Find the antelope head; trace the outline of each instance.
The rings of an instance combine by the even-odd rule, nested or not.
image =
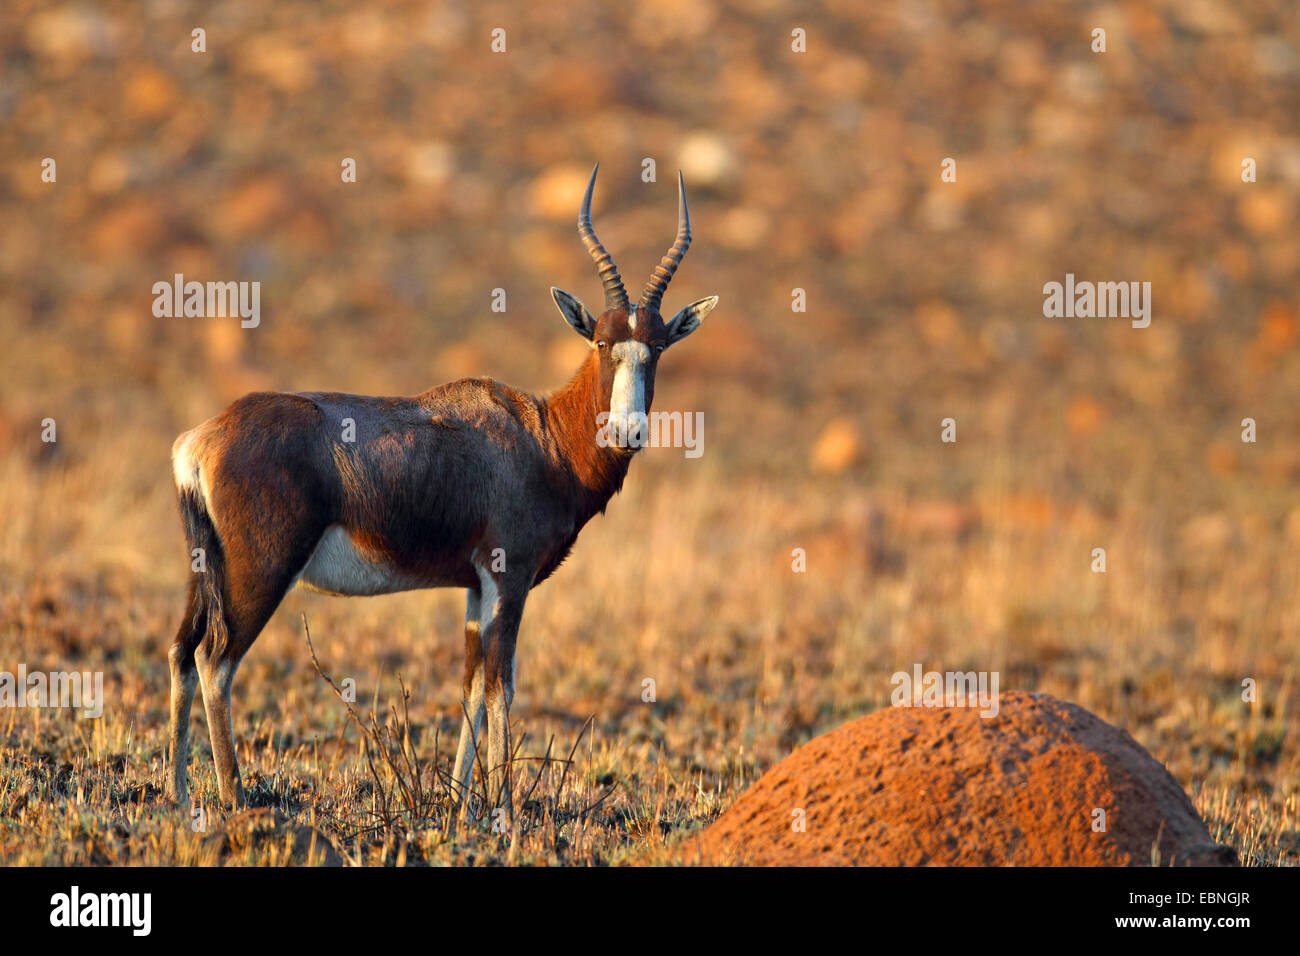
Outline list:
[[[611,445],[633,453],[644,444],[646,422],[653,398],[655,377],[660,356],[669,347],[694,332],[719,300],[713,295],[688,304],[665,323],[660,312],[661,298],[691,242],[690,222],[682,175],[678,177],[678,229],[675,241],[652,274],[635,306],[630,302],[617,267],[592,230],[590,208],[598,167],[597,163],[589,181],[578,218],[579,235],[594,260],[603,283],[605,298],[604,311],[596,318],[579,299],[553,286],[551,292],[561,313],[572,328],[591,344],[598,367],[597,415],[607,415]]]

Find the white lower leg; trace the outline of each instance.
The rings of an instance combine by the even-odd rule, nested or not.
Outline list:
[[[463,699],[464,715],[453,775],[455,784],[458,789],[457,798],[463,802],[470,792],[477,752],[477,740],[482,728],[485,712],[483,670],[481,663],[473,675],[470,691]]]
[[[235,668],[227,661],[214,664],[198,656],[197,661],[218,783],[220,798],[223,804],[239,808],[243,803],[243,792],[239,777],[238,763],[234,745],[230,703]]]
[[[510,824],[512,817],[512,805],[508,769],[510,756],[509,709],[505,687],[500,684],[487,693],[488,752],[489,796],[504,813],[505,822]]]

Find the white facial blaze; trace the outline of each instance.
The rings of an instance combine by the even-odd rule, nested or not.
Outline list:
[[[612,388],[609,420],[613,444],[622,445],[621,436],[635,437],[638,427],[643,433],[646,426],[646,399],[645,376],[650,357],[649,347],[644,343],[633,341],[624,341],[613,346],[612,359],[615,365],[615,375]]]

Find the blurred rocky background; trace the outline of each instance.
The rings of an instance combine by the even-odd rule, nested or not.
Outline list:
[[[601,160],[595,223],[630,284],[642,282],[672,238],[674,169],[686,172],[697,236],[667,306],[715,291],[723,297],[708,332],[666,363],[667,397],[711,413],[716,451],[762,469],[849,468],[866,481],[968,492],[953,459],[997,449],[1015,482],[1091,488],[1106,504],[1136,479],[1209,507],[1221,499],[1212,477],[1239,474],[1251,498],[1287,489],[1300,472],[1297,296],[1300,172],[1300,26],[1292,4],[1207,0],[1119,3],[751,3],[557,4],[35,3],[13,0],[0,21],[0,214],[0,320],[9,342],[2,373],[8,427],[39,411],[130,417],[143,397],[171,431],[253,386],[414,392],[447,377],[484,373],[539,389],[559,383],[582,353],[548,302],[551,283],[598,301],[596,278],[572,228],[586,172]],[[227,322],[154,319],[150,286],[179,272],[189,277],[262,281],[264,325],[250,334]],[[1043,319],[1041,286],[1069,272],[1082,279],[1151,281],[1155,321],[1141,332],[1120,321]],[[962,445],[936,454],[938,421],[957,418]],[[1240,447],[1241,417],[1259,420],[1259,447]],[[356,158],[358,183],[340,183],[342,158]],[[41,182],[41,159],[57,160],[58,183]],[[191,53],[192,28],[207,30],[207,53]],[[1242,158],[1257,160],[1258,182],[1242,183]],[[505,315],[488,310],[496,287],[509,295]],[[657,161],[658,183],[640,181],[644,157]],[[957,182],[940,182],[943,158],[957,160]],[[807,290],[807,313],[791,312],[793,288]],[[807,53],[791,51],[793,28],[807,30]],[[1107,52],[1091,52],[1093,28],[1107,30]],[[489,49],[495,27],[505,29],[506,53]]]

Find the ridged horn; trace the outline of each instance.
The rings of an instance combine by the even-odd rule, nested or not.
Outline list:
[[[678,231],[673,245],[655,269],[640,297],[638,308],[658,312],[663,295],[691,242],[691,230],[683,177],[679,170],[678,181],[679,190],[678,199]]]
[[[595,262],[604,287],[606,310],[615,309],[626,310],[629,304],[628,297],[618,270],[610,255],[597,238],[591,224],[591,204],[599,163],[594,167],[587,187],[578,220],[578,232],[585,246]]]

